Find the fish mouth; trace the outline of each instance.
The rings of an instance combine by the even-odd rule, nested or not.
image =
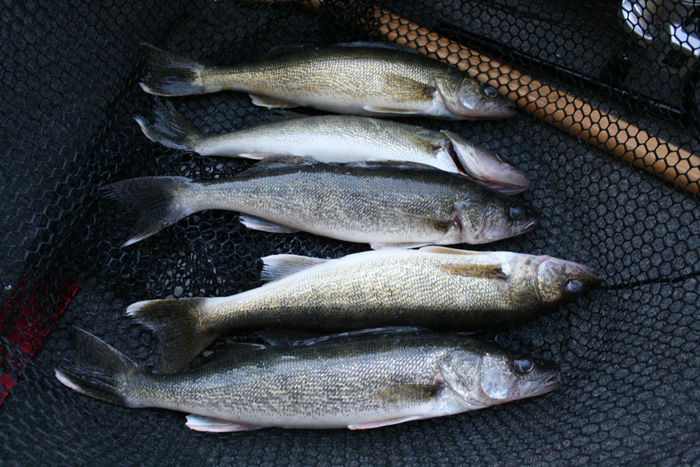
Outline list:
[[[515,235],[523,234],[531,231],[535,229],[539,224],[542,217],[538,213],[534,212],[530,214],[534,217],[530,221],[522,225],[517,226],[514,230]]]
[[[464,117],[469,118],[476,118],[489,120],[504,119],[513,117],[516,113],[515,106],[511,103],[507,102],[506,104],[490,105],[468,111],[463,113]]]
[[[521,193],[527,190],[530,185],[530,181],[528,177],[521,173],[515,173],[509,176],[509,180],[502,179],[498,180],[491,179],[489,180],[481,180],[481,182],[491,189],[507,195],[513,195]]]
[[[551,392],[559,388],[562,384],[562,378],[560,372],[554,372],[546,377],[532,382],[524,395],[523,393],[523,398],[535,397],[541,395]]]
[[[600,285],[603,281],[603,277],[590,267],[577,263],[567,262],[566,269],[566,273],[571,276],[582,282],[586,288],[591,288]]]
[[[494,107],[488,110],[487,117],[494,119],[501,119],[510,118],[516,115],[516,111],[515,106],[511,104],[512,105]]]
[[[544,389],[548,392],[554,390],[558,388],[562,385],[562,378],[560,373],[550,375],[542,384]]]

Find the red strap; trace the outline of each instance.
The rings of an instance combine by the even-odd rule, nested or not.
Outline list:
[[[25,365],[37,351],[79,288],[79,282],[58,276],[55,270],[51,269],[43,274],[34,271],[22,280],[11,296],[0,309],[0,337],[11,346],[3,345],[0,361],[0,406],[17,381]]]

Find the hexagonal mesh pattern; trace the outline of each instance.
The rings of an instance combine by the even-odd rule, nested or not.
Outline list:
[[[4,142],[0,265],[3,366],[0,384],[12,389],[0,409],[2,460],[20,465],[39,460],[60,463],[126,463],[264,464],[458,464],[697,464],[700,454],[700,333],[698,301],[700,207],[694,193],[698,191],[698,70],[691,37],[679,43],[663,31],[680,24],[688,31],[699,30],[700,12],[688,2],[665,2],[516,0],[329,2],[319,10],[285,2],[269,5],[203,0],[188,2],[98,0],[45,5],[3,2],[0,53],[3,65],[0,133]],[[130,215],[100,197],[97,188],[111,182],[144,175],[179,175],[201,179],[240,173],[251,161],[203,157],[149,143],[132,118],[150,113],[154,100],[137,87],[144,66],[138,42],[146,41],[176,53],[217,64],[246,63],[279,44],[318,44],[383,39],[404,43],[448,60],[517,99],[524,110],[508,121],[450,122],[421,119],[409,121],[433,129],[449,129],[494,151],[529,175],[533,186],[520,196],[543,213],[543,224],[530,234],[477,248],[546,254],[590,265],[605,275],[604,285],[589,295],[535,320],[493,334],[504,345],[560,362],[566,382],[555,394],[476,412],[362,432],[265,430],[240,434],[201,434],[185,429],[183,414],[156,410],[130,410],[83,397],[57,383],[52,368],[74,355],[69,335],[72,324],[91,331],[145,365],[155,362],[153,335],[123,315],[127,304],[148,298],[229,295],[259,286],[260,257],[282,252],[334,258],[368,248],[306,234],[271,234],[245,229],[234,212],[208,211],[190,217],[132,247],[120,247],[130,230]],[[204,133],[219,133],[258,124],[276,116],[237,92],[171,99],[179,111]]]

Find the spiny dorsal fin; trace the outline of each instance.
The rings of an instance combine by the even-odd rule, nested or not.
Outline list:
[[[324,332],[292,329],[267,328],[256,333],[256,336],[263,340],[267,344],[272,346],[285,345],[290,345],[297,342],[317,339],[324,336]]]
[[[330,163],[350,167],[375,168],[385,168],[408,169],[412,168],[415,169],[420,169],[438,171],[440,170],[433,166],[415,162],[380,160],[369,160],[365,161],[361,161],[342,163]]]
[[[281,254],[268,256],[261,258],[264,264],[261,274],[261,280],[266,281],[275,281],[322,263],[328,262],[326,259],[287,254]]]
[[[244,177],[253,176],[261,172],[280,167],[284,167],[299,166],[319,164],[320,162],[312,158],[296,156],[276,156],[272,157],[268,157],[261,160],[250,167],[239,173],[236,177]]]
[[[424,330],[423,328],[407,326],[401,327],[383,327],[352,331],[322,336],[315,338],[294,342],[294,345],[302,345],[306,346],[337,339],[341,339],[353,336],[381,334],[382,335],[388,335],[419,332]]]
[[[499,265],[479,264],[443,264],[438,267],[449,274],[460,276],[479,278],[490,279],[507,280],[508,276],[503,271]]]

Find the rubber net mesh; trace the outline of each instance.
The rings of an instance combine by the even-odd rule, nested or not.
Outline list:
[[[700,455],[700,315],[698,290],[700,218],[697,189],[698,120],[697,38],[700,10],[690,2],[527,0],[329,3],[317,10],[294,4],[255,5],[228,0],[3,2],[0,16],[2,182],[0,193],[2,206],[0,259],[2,355],[1,458],[10,465],[40,461],[67,464],[331,464],[496,464],[547,463],[569,465],[696,464]],[[279,44],[316,44],[387,39],[418,47],[471,69],[473,74],[523,98],[524,109],[507,121],[449,122],[423,119],[410,121],[432,129],[450,129],[494,151],[529,175],[533,185],[521,197],[542,212],[543,222],[533,233],[477,248],[545,254],[587,264],[604,274],[604,285],[586,296],[529,322],[491,335],[504,345],[560,362],[566,382],[553,394],[475,412],[361,432],[270,429],[240,434],[201,434],[185,428],[183,414],[159,410],[129,410],[82,396],[57,383],[52,370],[64,359],[74,357],[69,330],[74,325],[90,331],[144,364],[156,362],[154,336],[123,314],[128,303],[150,298],[229,295],[259,286],[260,257],[281,252],[333,258],[368,248],[306,234],[271,234],[245,229],[232,212],[206,211],[190,217],[134,246],[121,248],[134,219],[99,196],[98,188],[110,182],[146,175],[179,175],[201,179],[235,174],[250,165],[250,161],[203,157],[148,142],[132,118],[135,114],[150,115],[154,100],[137,87],[143,68],[142,41],[207,62],[225,64],[246,63]],[[237,92],[171,99],[180,113],[206,133],[218,133],[259,124],[276,116]],[[648,154],[619,145],[645,146],[652,136],[670,142],[673,147],[651,140]],[[592,121],[604,131],[584,131]],[[537,109],[526,98],[536,91]],[[574,107],[574,120],[561,113]]]

